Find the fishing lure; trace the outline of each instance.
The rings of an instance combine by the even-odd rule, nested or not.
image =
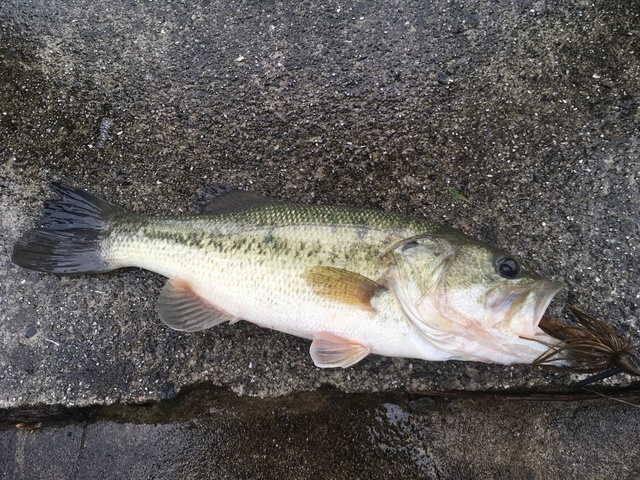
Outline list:
[[[597,374],[580,381],[576,386],[583,386],[623,372],[633,376],[640,376],[640,345],[633,343],[631,336],[624,337],[619,334],[608,324],[572,306],[567,306],[577,322],[569,323],[549,318],[546,314],[542,318],[539,325],[542,330],[560,341],[559,345],[549,345],[549,350],[537,358],[533,363],[538,365],[547,364],[560,360],[566,362],[568,368],[577,372]]]

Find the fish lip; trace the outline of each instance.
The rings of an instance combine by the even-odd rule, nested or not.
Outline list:
[[[535,327],[538,327],[541,320],[549,305],[553,299],[562,289],[563,285],[557,282],[544,279],[538,287],[537,298],[534,314]]]

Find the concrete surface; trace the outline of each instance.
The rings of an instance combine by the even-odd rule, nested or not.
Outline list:
[[[21,270],[9,262],[12,244],[22,231],[36,223],[49,181],[60,180],[86,188],[137,212],[192,212],[196,192],[209,181],[224,182],[274,196],[309,203],[359,205],[431,217],[509,250],[567,287],[551,308],[557,316],[567,300],[612,323],[621,332],[638,335],[640,230],[639,179],[640,4],[636,2],[577,2],[563,7],[538,1],[331,2],[118,2],[6,0],[0,5],[0,232],[0,409],[4,409],[1,470],[7,479],[55,468],[57,478],[126,477],[128,465],[143,478],[155,476],[140,469],[141,459],[177,458],[176,471],[204,475],[206,465],[224,464],[220,473],[233,478],[272,478],[288,470],[296,477],[308,479],[315,468],[336,479],[376,470],[380,479],[412,474],[438,478],[546,477],[551,471],[573,478],[597,478],[604,475],[587,460],[595,457],[617,478],[637,478],[637,410],[611,401],[525,405],[455,400],[434,402],[433,410],[411,410],[404,391],[461,389],[469,391],[570,392],[579,376],[531,367],[506,367],[459,362],[433,363],[372,357],[347,370],[316,370],[308,356],[308,342],[243,323],[191,335],[170,331],[157,319],[154,307],[163,279],[135,269],[100,276],[60,277]],[[206,422],[186,411],[168,421],[137,422],[126,405],[175,399],[181,389],[201,383],[224,389],[224,408],[213,394]],[[309,428],[310,444],[332,455],[316,456],[299,444],[286,455],[277,448],[291,435],[268,409],[293,408],[300,401],[319,404],[317,414],[300,413],[295,428]],[[376,431],[389,439],[389,451],[364,434],[383,404],[398,405],[408,431],[383,421]],[[230,411],[257,416],[268,435],[249,435],[246,425],[228,420]],[[37,407],[43,427],[33,432],[14,429],[14,418],[31,415]],[[183,455],[180,445],[196,445],[200,435],[221,454]],[[85,421],[82,412],[94,408],[122,409],[121,422],[107,416]],[[621,375],[605,382],[611,390],[634,388],[633,379]],[[452,187],[468,198],[471,204],[453,198]],[[327,424],[335,400],[337,418]]]
[[[5,478],[22,479],[80,478],[85,479],[120,478],[124,479],[219,478],[330,478],[380,479],[403,478],[508,479],[525,478],[601,478],[636,479],[640,473],[637,457],[638,432],[632,433],[618,420],[623,417],[636,426],[640,418],[640,409],[608,400],[585,402],[527,402],[490,399],[454,400],[411,397],[403,393],[347,394],[331,391],[307,392],[276,398],[235,397],[217,389],[197,388],[166,402],[150,406],[119,406],[77,409],[63,421],[50,421],[35,432],[17,429],[0,432],[0,461],[4,467]]]

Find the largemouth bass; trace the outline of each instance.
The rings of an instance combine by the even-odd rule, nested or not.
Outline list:
[[[349,367],[370,354],[441,361],[453,359],[508,364],[533,362],[560,341],[539,329],[539,321],[561,285],[544,278],[505,252],[471,238],[454,229],[426,220],[366,209],[301,205],[270,199],[258,194],[217,185],[206,187],[201,215],[155,217],[136,214],[81,190],[53,182],[51,188],[62,198],[45,202],[41,226],[26,232],[15,244],[11,261],[24,268],[60,274],[100,273],[124,267],[140,267],[169,278],[160,295],[157,308],[160,317],[170,328],[188,332],[200,331],[227,321],[231,323],[242,320],[311,340],[310,355],[318,367]],[[548,363],[562,364],[561,358]]]

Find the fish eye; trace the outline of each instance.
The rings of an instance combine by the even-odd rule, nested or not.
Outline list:
[[[499,257],[496,261],[496,271],[501,277],[506,278],[513,278],[517,276],[520,271],[520,266],[517,261],[512,258],[508,257]]]

